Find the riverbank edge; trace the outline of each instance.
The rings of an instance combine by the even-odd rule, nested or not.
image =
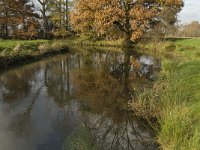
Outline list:
[[[94,39],[86,37],[74,37],[63,40],[11,40],[0,40],[0,70],[3,69],[13,66],[17,64],[22,64],[30,61],[34,61],[39,60],[45,57],[51,56],[65,52],[69,51],[70,48],[75,47],[85,50],[83,47],[99,47],[95,49],[98,50],[111,50],[115,49],[115,51],[122,51],[123,47],[123,44],[124,40],[122,39],[118,40],[114,40]],[[147,48],[142,45],[137,45],[140,46],[143,50]],[[153,51],[152,48],[151,51]]]
[[[152,125],[155,130],[157,134],[157,140],[160,145],[160,148],[164,150],[189,150],[187,149],[199,150],[200,144],[200,79],[200,50],[199,39],[188,39],[190,40],[185,40],[170,42],[166,42],[159,46],[160,51],[167,52],[173,54],[174,59],[164,59],[162,62],[162,70],[158,78],[153,87],[149,89],[145,89],[144,93],[139,93],[137,100],[132,100],[129,104],[131,110],[140,117],[143,117],[147,119],[157,118],[160,127]]]
[[[60,42],[44,41],[17,41],[16,44],[10,47],[9,46],[5,49],[1,51],[0,60],[0,70],[1,70],[20,64],[24,64],[28,62],[37,61],[42,59],[45,58],[56,55],[68,52],[70,51],[68,46],[65,44]]]

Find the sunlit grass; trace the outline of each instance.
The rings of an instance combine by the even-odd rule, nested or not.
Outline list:
[[[41,59],[42,57],[57,54],[68,51],[69,49],[68,45],[64,42],[59,41],[55,41],[37,40],[24,41],[16,40],[1,40],[0,43],[0,49],[1,47],[0,56],[0,67],[6,67],[20,63],[26,62],[28,61]]]
[[[0,51],[10,49],[12,49],[18,44],[24,45],[29,44],[34,44],[32,43],[37,44],[38,44],[42,42],[46,42],[46,40],[0,40]]]

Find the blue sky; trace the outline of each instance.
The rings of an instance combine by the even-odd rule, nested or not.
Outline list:
[[[200,21],[200,0],[184,0],[185,4],[184,8],[182,10],[179,15],[179,19],[181,22],[182,23],[188,23],[194,20]]]

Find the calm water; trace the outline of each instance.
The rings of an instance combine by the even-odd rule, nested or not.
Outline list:
[[[147,86],[151,86],[156,76],[160,69],[160,59],[141,54],[126,55],[122,53],[106,52],[108,53],[92,52],[85,53],[76,52],[78,53],[60,55],[37,62],[17,67],[0,73],[0,150],[62,150],[64,141],[69,138],[80,125],[84,126],[89,129],[95,140],[103,149],[114,149],[112,150],[122,149],[147,150],[156,149],[157,145],[153,140],[153,134],[146,122],[133,116],[133,114],[122,109],[122,105],[126,106],[127,101],[135,97],[134,90],[141,91]]]

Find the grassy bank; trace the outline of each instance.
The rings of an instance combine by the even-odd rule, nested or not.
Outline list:
[[[29,61],[38,60],[44,57],[45,57],[57,54],[68,51],[69,50],[68,46],[64,42],[56,41],[37,40],[27,41],[7,40],[0,40],[0,69],[3,68],[21,63],[23,63]]]
[[[47,40],[0,40],[0,51],[9,50],[10,50],[14,49],[16,45],[20,44],[21,45],[29,45],[33,44],[37,45],[38,44],[47,42]]]
[[[160,129],[156,128],[158,134],[157,138],[159,143],[160,143],[161,149],[168,150],[200,150],[200,83],[200,43],[200,39],[183,39],[185,40],[166,41],[158,44],[160,48],[159,51],[163,53],[172,53],[175,59],[168,60],[163,60],[163,69],[160,75],[159,80],[155,83],[154,87],[150,89],[146,89],[145,92],[138,94],[138,100],[130,103],[131,108],[136,114],[146,118],[156,117],[158,120],[160,125]]]

